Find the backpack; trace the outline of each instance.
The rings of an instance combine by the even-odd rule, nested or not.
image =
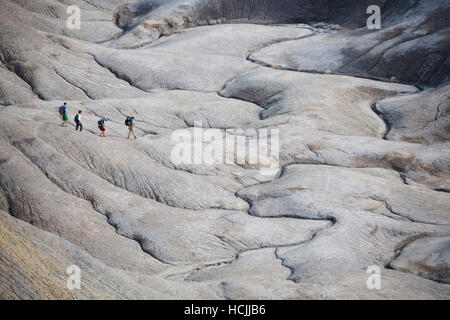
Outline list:
[[[75,122],[78,122],[79,120],[79,114],[77,114],[74,119]]]
[[[59,109],[59,111],[60,115],[64,115],[65,112],[64,107],[65,106],[61,106]]]
[[[98,125],[101,126],[104,124],[105,121],[102,117],[102,119],[98,121]]]
[[[129,117],[127,117],[125,121],[125,124],[128,128],[130,126],[131,122],[131,118]]]

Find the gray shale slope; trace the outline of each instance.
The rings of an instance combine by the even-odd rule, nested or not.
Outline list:
[[[0,0],[0,299],[450,299],[450,87],[448,83],[450,42],[449,1],[263,0],[175,0],[171,1],[93,0]],[[280,129],[280,156],[254,165],[179,165],[171,161],[173,131],[181,128],[192,132],[196,120],[213,129]],[[367,6],[377,3],[382,9],[382,30],[366,29]],[[66,26],[68,4],[81,7],[81,30],[71,30]],[[82,273],[81,290],[67,290],[67,267],[77,265]],[[381,267],[381,290],[368,290],[366,268],[375,265]],[[125,115],[135,115],[138,140],[126,140]],[[61,128],[57,109],[64,101],[69,102],[70,126]],[[75,132],[72,119],[77,110],[83,110],[84,133]],[[98,117],[109,117],[107,139],[98,137]],[[279,164],[279,171],[269,177],[258,170],[269,163]]]

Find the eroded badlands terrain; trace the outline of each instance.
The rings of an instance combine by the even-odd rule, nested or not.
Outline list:
[[[448,1],[378,1],[385,13],[381,31],[366,30],[366,1],[279,1],[230,1],[0,0],[0,297],[8,299],[436,299],[450,299],[450,110]],[[230,164],[202,165],[173,164],[171,152],[176,144],[170,137],[177,128],[192,131],[197,120],[207,129],[280,129],[279,170],[273,176],[261,175],[260,166]],[[68,290],[66,269],[75,264],[82,270],[82,290]],[[66,25],[68,4],[81,7],[81,30],[69,30]],[[368,290],[366,268],[375,265],[381,268],[381,290]],[[138,140],[128,140],[124,118],[135,115]],[[68,101],[70,126],[62,128],[57,107]],[[74,131],[73,116],[83,109],[84,133]],[[96,122],[102,117],[109,118],[106,138],[100,138]]]

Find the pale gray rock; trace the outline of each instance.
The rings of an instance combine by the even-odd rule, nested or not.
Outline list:
[[[445,17],[448,13],[448,1],[430,1],[388,1],[382,10],[381,30],[369,30],[365,25],[358,29],[345,29],[328,33],[322,33],[310,38],[285,42],[266,47],[250,56],[250,60],[294,70],[325,73],[328,69],[337,74],[347,74],[388,80],[393,77],[404,82],[436,86],[447,81],[450,67],[447,53],[450,47],[449,36],[449,22]]]
[[[5,105],[15,104],[23,102],[31,101],[38,98],[34,93],[29,85],[15,74],[2,65],[0,68],[0,98],[1,96],[0,104]],[[21,88],[21,91],[17,90],[17,88]]]
[[[66,27],[68,1],[0,0],[0,234],[0,298],[18,299],[449,299],[447,240],[450,234],[448,127],[448,87],[421,89],[403,82],[436,85],[445,82],[449,67],[435,54],[448,55],[446,1],[433,2],[393,0],[379,1],[328,1],[284,0],[280,3],[262,1],[184,1],[71,0],[82,9],[82,30],[71,30]],[[172,136],[177,129],[193,136],[195,123],[221,134],[217,144],[230,137],[253,143],[258,129],[280,129],[280,156],[265,154],[255,163],[236,163],[235,153],[227,149],[223,156],[232,163],[198,164],[174,163],[171,153],[178,144]],[[364,30],[369,3],[383,6],[383,29],[377,32]],[[66,290],[67,266],[77,264],[82,272],[82,291]],[[381,269],[382,290],[369,290],[367,268],[374,265]],[[136,139],[127,139],[128,130],[124,123],[126,116],[136,116]],[[69,127],[62,127],[58,107],[68,101]],[[84,132],[75,132],[73,117],[82,109]],[[107,138],[99,138],[98,119],[106,117]],[[209,144],[196,137],[189,142],[197,148]],[[261,174],[266,165],[276,165],[270,176]]]
[[[22,221],[16,219],[3,211],[0,211],[0,228],[2,235],[0,242],[0,260],[5,263],[0,264],[0,298],[5,299],[59,299],[72,300],[95,299],[134,299],[138,297],[144,299],[194,299],[221,298],[219,283],[214,285],[189,283],[185,284],[129,272],[112,267],[104,262],[96,259],[71,243]],[[81,289],[69,290],[67,286],[69,274],[67,272],[69,266],[77,266],[81,272]]]
[[[46,29],[40,26],[40,21],[56,21],[61,24],[62,31],[68,30],[65,25],[66,18],[59,19],[38,17],[35,21],[29,17],[34,17],[34,13],[29,13],[19,6],[4,0],[5,6],[0,13],[1,20],[0,45],[0,60],[3,67],[14,73],[31,87],[32,91],[40,98],[46,100],[60,99],[64,100],[77,99],[84,100],[111,97],[129,98],[141,96],[145,94],[122,80],[118,79],[108,70],[98,65],[92,56],[73,52],[60,45],[54,37],[56,34],[51,35],[46,32],[52,32],[53,28]],[[15,102],[26,102],[30,94],[29,90],[25,85],[21,84],[25,89],[15,93],[13,97]],[[9,76],[10,80],[2,80],[2,87],[9,87],[7,82],[16,81],[13,76]],[[19,17],[19,21],[13,20],[15,16]],[[7,90],[5,98],[10,95]],[[26,17],[31,20],[22,20]],[[90,34],[95,34],[91,29]],[[5,99],[2,94],[1,100]]]
[[[38,30],[47,33],[54,33],[94,42],[101,42],[109,39],[111,35],[122,31],[115,24],[113,18],[113,12],[122,1],[118,0],[109,1],[101,0],[77,0],[69,2],[65,1],[40,0],[38,1],[15,0],[1,0],[2,8],[2,20],[9,18],[14,18],[19,28],[29,29],[24,26],[32,27],[34,32]],[[76,5],[82,10],[80,15],[82,26],[79,30],[67,28],[67,20],[70,16],[66,9],[70,5]]]
[[[28,171],[20,171],[23,162],[5,160],[1,186],[7,196],[9,209],[14,215],[77,243],[81,241],[88,251],[99,255],[105,259],[116,250],[97,251],[107,245],[99,240],[106,235],[104,231],[97,235],[91,228],[84,229],[79,218],[75,223],[62,223],[74,219],[74,213],[91,211],[108,229],[112,229],[99,214],[103,214],[120,235],[136,240],[146,252],[162,261],[174,264],[185,264],[233,257],[239,252],[251,249],[297,244],[310,239],[315,233],[328,226],[329,222],[315,221],[302,222],[293,219],[261,220],[236,210],[247,210],[248,204],[228,190],[239,189],[238,184],[227,177],[218,178],[196,175],[170,169],[148,160],[143,153],[140,157],[128,142],[121,143],[115,139],[116,161],[120,155],[129,154],[122,164],[109,164],[112,153],[106,149],[102,150],[102,138],[89,136],[85,138],[97,143],[93,149],[74,153],[70,150],[82,150],[75,145],[76,131],[66,132],[63,143],[48,135],[48,125],[26,129],[13,128],[11,120],[2,118],[5,154],[33,164]],[[21,193],[14,193],[12,181],[26,181],[27,177],[34,177],[33,182],[42,184],[40,190],[29,182]],[[49,208],[57,208],[55,202],[69,203],[57,216]],[[53,125],[51,131],[57,130],[63,136],[64,128]],[[23,209],[22,197],[28,198],[31,202]],[[141,177],[132,171],[124,170],[128,166],[141,172]],[[152,194],[147,194],[137,188],[151,189]],[[124,263],[131,258],[124,258],[114,263]],[[123,246],[110,242],[119,251]],[[181,210],[185,206],[199,211]],[[144,166],[135,161],[148,161]],[[98,241],[88,240],[99,236]],[[117,237],[122,242],[127,238]],[[53,194],[56,198],[47,200]],[[213,210],[218,207],[226,210]],[[42,198],[46,201],[32,200]],[[100,157],[108,153],[109,157]],[[97,227],[98,232],[104,229]]]
[[[398,258],[391,263],[391,267],[397,270],[403,270],[438,282],[450,284],[450,237],[440,237],[438,238],[428,238],[415,241],[405,247],[401,252]]]
[[[96,45],[90,45],[71,40],[62,40],[64,45],[74,50],[91,54],[100,65],[108,69],[118,77],[145,91],[162,88],[214,92],[221,90],[228,81],[239,74],[257,67],[244,59],[250,51],[255,49],[262,45],[280,38],[300,38],[311,34],[310,30],[288,26],[273,27],[259,26],[245,26],[224,25],[216,27],[219,37],[215,32],[211,35],[211,27],[195,28],[183,32],[183,37],[172,36],[157,43],[133,51],[121,49],[114,49]],[[183,52],[183,62],[180,61],[179,52]]]
[[[329,192],[333,196],[328,196],[330,203],[343,202],[343,208],[352,208],[361,198],[363,202],[367,200],[377,201],[386,205],[386,209],[390,211],[389,215],[397,216],[401,221],[405,219],[415,222],[442,225],[450,225],[448,210],[445,204],[450,198],[448,194],[435,192],[424,187],[405,185],[397,173],[385,169],[375,168],[354,169],[315,165],[294,165],[288,166],[281,178],[271,183],[251,187],[239,192],[240,196],[252,202],[258,200],[269,201],[264,198],[269,198],[272,203],[271,207],[277,208],[277,203],[272,198],[286,197],[297,193],[308,194],[316,189],[312,185],[319,185],[318,189],[325,193]],[[263,209],[265,205],[259,205],[251,208],[250,212],[255,212],[259,215],[275,216],[282,215],[290,215],[281,205],[278,213]]]
[[[447,190],[450,179],[448,172],[448,155],[444,144],[425,146],[421,145],[426,139],[432,142],[446,141],[448,123],[445,108],[447,100],[446,87],[434,93],[417,93],[416,87],[334,75],[320,75],[262,68],[247,72],[234,79],[221,91],[221,95],[253,102],[262,107],[261,117],[263,120],[246,126],[261,128],[280,128],[281,158],[282,164],[303,163],[312,163],[327,164],[350,167],[380,167],[393,169],[417,182],[430,186],[435,189]],[[419,127],[428,125],[429,129],[425,129],[423,138],[412,139],[390,139],[396,132],[398,126],[402,132],[415,132],[420,136]],[[388,109],[388,105],[400,100],[404,109],[396,107],[400,102]],[[427,112],[425,108],[435,109],[440,105],[438,114]],[[386,138],[400,142],[389,142],[380,139]],[[383,98],[397,94],[394,98]],[[429,105],[432,100],[435,106]]]
[[[114,229],[101,214],[95,210],[90,202],[85,201],[66,193],[51,183],[45,175],[14,147],[8,144],[2,139],[1,144],[2,155],[1,164],[1,186],[6,199],[9,211],[12,215],[33,225],[56,234],[65,239],[78,245],[93,256],[108,262],[111,266],[133,270],[138,270],[143,273],[155,271],[163,267],[160,262],[144,254],[135,242],[117,235]],[[16,184],[21,185],[21,189],[16,191]]]
[[[405,168],[407,172],[408,177],[417,182],[427,185],[436,190],[446,192],[450,192],[450,143],[446,142],[444,143],[437,143],[429,146],[425,146],[417,155],[415,159]]]
[[[438,142],[444,142],[450,140],[450,85],[437,90],[408,96],[401,96],[388,99],[382,100],[376,105],[376,109],[383,115],[383,119],[388,123],[390,129],[387,135],[388,140],[405,141],[430,144]]]
[[[261,114],[262,119],[270,118],[279,115],[295,115],[302,113],[301,117],[296,117],[296,121],[303,127],[349,135],[365,135],[379,137],[385,132],[385,125],[373,112],[370,108],[375,101],[392,95],[418,92],[415,87],[404,85],[386,83],[364,79],[331,75],[320,75],[285,71],[266,68],[259,68],[242,74],[231,81],[220,93],[225,96],[253,102],[265,109]]]
[[[440,194],[423,187],[406,186],[398,176],[384,169],[348,169],[315,165],[288,166],[282,177],[274,182],[244,189],[238,194],[252,204],[250,211],[253,215],[269,217],[297,217],[303,219],[327,219],[334,223],[333,227],[322,231],[311,241],[299,246],[279,249],[279,256],[283,261],[283,265],[290,267],[293,271],[289,279],[299,283],[334,283],[326,286],[325,292],[332,290],[334,296],[349,298],[369,294],[364,290],[365,282],[353,287],[355,291],[351,293],[342,291],[343,283],[361,278],[368,267],[374,265],[381,267],[383,278],[382,290],[372,294],[380,298],[394,297],[398,295],[394,289],[399,285],[409,287],[411,296],[418,295],[424,297],[436,290],[449,293],[447,286],[429,282],[427,286],[422,280],[420,286],[425,285],[428,289],[422,292],[416,287],[410,287],[405,274],[394,274],[386,268],[396,256],[396,252],[413,239],[430,235],[439,236],[446,235],[449,231],[449,215],[445,203],[449,202],[449,196],[444,193]],[[433,218],[431,212],[437,213],[434,206],[441,207],[440,217]],[[397,198],[392,196],[398,192],[403,196]],[[431,205],[429,197],[436,197]],[[433,224],[438,221],[445,222],[441,225]],[[339,283],[339,290],[334,286]]]
[[[185,281],[205,282],[221,280],[221,288],[225,297],[243,299],[250,297],[254,299],[269,299],[274,295],[278,296],[283,299],[320,299],[320,286],[316,284],[296,284],[292,281],[286,280],[290,274],[290,269],[282,265],[282,261],[278,257],[276,248],[263,249],[245,252],[241,254],[232,262],[219,265],[212,265],[207,268],[198,268],[185,277]],[[254,279],[258,281],[252,281],[252,286],[244,285],[250,279]],[[277,275],[276,279],[273,275]]]

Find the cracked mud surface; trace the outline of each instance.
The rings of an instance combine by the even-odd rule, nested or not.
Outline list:
[[[412,68],[403,71],[402,83],[388,82],[383,71],[396,61],[395,50],[418,37],[416,31],[425,25],[432,40],[449,30],[447,25],[427,25],[431,16],[416,6],[409,13],[419,20],[402,26],[406,35],[381,30],[370,51],[367,47],[374,34],[359,35],[361,30],[326,31],[302,24],[284,24],[292,21],[265,21],[257,11],[248,11],[248,21],[203,23],[207,11],[199,1],[191,1],[198,14],[189,13],[187,26],[161,19],[186,14],[178,5],[148,6],[149,0],[127,6],[127,1],[77,1],[85,12],[80,32],[64,30],[65,8],[59,1],[42,0],[30,2],[1,0],[0,25],[0,297],[34,299],[361,299],[450,299],[449,273],[450,199],[449,86],[441,82],[446,64],[425,76],[414,78]],[[258,168],[233,164],[199,165],[178,165],[171,162],[172,132],[177,129],[192,131],[196,120],[206,129],[280,129],[279,171],[271,176],[262,176]],[[332,68],[336,74],[324,74],[326,56],[311,59],[312,55],[345,52],[348,38],[358,42],[358,60],[341,61],[346,68]],[[57,110],[63,100],[68,102],[70,116],[83,109],[84,133],[61,127]],[[73,292],[66,289],[66,267],[75,264],[83,271],[82,290]],[[368,290],[366,269],[373,264],[382,267],[382,290]],[[138,140],[126,140],[127,130],[123,123],[126,115],[135,115]],[[107,117],[107,138],[98,137],[98,117]],[[434,51],[448,53],[445,41],[440,41]],[[377,58],[377,68],[366,69],[366,64]],[[281,12],[270,12],[264,19],[276,19]],[[225,16],[234,17],[239,13],[229,11]],[[282,25],[252,24],[278,22]],[[396,28],[397,16],[389,27]]]

